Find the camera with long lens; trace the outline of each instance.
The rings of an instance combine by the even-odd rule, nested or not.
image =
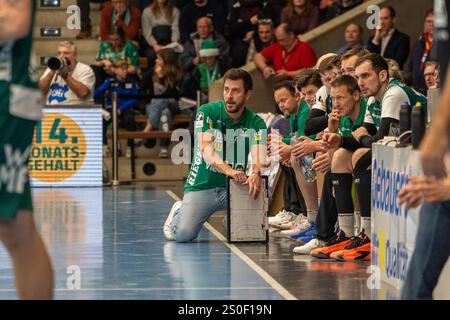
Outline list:
[[[47,62],[47,66],[52,70],[57,71],[55,70],[60,70],[66,67],[66,66],[70,66],[71,63],[69,59],[65,58],[55,57],[50,57]]]

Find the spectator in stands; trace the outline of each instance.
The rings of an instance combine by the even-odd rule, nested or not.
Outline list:
[[[410,40],[409,36],[399,31],[395,27],[395,22],[396,12],[394,8],[388,6],[382,8],[380,11],[380,29],[376,29],[375,35],[371,37],[368,42],[367,49],[371,52],[379,54],[385,58],[391,58],[398,62],[401,70],[408,57],[410,46]]]
[[[275,35],[275,31],[272,19],[261,19],[258,21],[258,25],[257,32],[252,33],[247,53],[246,64],[253,62],[255,54],[262,50],[276,41]]]
[[[402,73],[398,64],[395,60],[391,59],[385,59],[388,64],[389,70],[389,77],[392,78],[396,79],[402,82],[404,82],[404,78]]]
[[[350,23],[346,28],[345,31],[344,36],[346,44],[340,48],[336,50],[336,54],[341,54],[351,49],[356,47],[361,48],[365,48],[365,46],[362,41],[363,29],[359,24],[354,23]]]
[[[170,131],[172,127],[172,117],[180,111],[178,103],[179,93],[179,89],[182,75],[177,63],[176,54],[172,49],[166,48],[161,50],[157,53],[157,57],[154,69],[150,70],[144,77],[142,84],[143,91],[152,97],[149,104],[146,105],[146,113],[148,116],[148,122],[143,131],[148,133],[152,130],[157,129],[164,131]],[[163,158],[168,156],[168,147],[171,140],[162,139],[160,152],[159,156]]]
[[[138,48],[130,41],[126,40],[123,32],[119,27],[110,33],[108,41],[103,41],[101,42],[99,51],[96,58],[96,61],[92,67],[94,71],[96,79],[96,88],[105,81],[107,77],[113,77],[116,75],[116,71],[122,72],[120,68],[116,70],[114,63],[118,61],[127,61],[127,75],[136,75],[139,73]]]
[[[106,1],[104,0],[77,0],[77,5],[80,9],[81,30],[80,31],[76,37],[76,39],[86,39],[91,37],[92,29],[92,27],[90,17],[90,3],[102,3]]]
[[[53,70],[48,67],[39,81],[39,87],[43,95],[46,95],[46,104],[62,104],[66,105],[81,104],[90,104],[94,102],[92,98],[95,82],[95,76],[91,67],[77,60],[77,47],[71,42],[65,41],[58,44],[58,57],[66,61],[66,65],[62,68],[58,70]]]
[[[103,106],[104,110],[103,115],[103,145],[107,146],[107,140],[106,131],[108,126],[112,120],[111,112],[112,106],[112,92],[118,92],[118,113],[120,126],[129,131],[133,131],[136,130],[136,124],[134,120],[134,108],[138,106],[139,100],[138,101],[139,87],[136,78],[129,75],[128,73],[129,65],[126,60],[116,60],[113,62],[114,72],[114,76],[106,79],[94,92],[94,98],[103,100]],[[127,156],[130,156],[128,149],[127,150]]]
[[[411,57],[409,65],[409,69],[412,73],[413,85],[419,92],[425,93],[427,87],[425,82],[424,75],[424,71],[426,62],[430,60],[430,55],[431,49],[433,45],[434,23],[434,14],[433,10],[428,10],[425,15],[425,19],[424,23],[423,34],[419,38],[414,44],[412,48]]]
[[[291,26],[295,35],[303,34],[313,29],[319,25],[319,12],[318,8],[313,5],[310,0],[289,0],[287,6],[283,10],[281,16],[281,23],[289,23]]]
[[[259,19],[273,19],[273,13],[270,1],[250,0],[233,0],[230,11],[228,15],[226,27],[226,35],[229,42],[231,50],[232,66],[235,67],[240,67],[244,65],[246,61],[246,55],[249,47],[249,43],[252,37],[252,34],[256,31]]]
[[[425,65],[424,72],[424,76],[425,82],[427,89],[432,89],[439,88],[440,81],[439,80],[439,66],[437,62],[433,61],[427,61]]]
[[[209,86],[215,81],[222,77],[222,70],[220,62],[217,58],[219,55],[219,51],[214,40],[206,40],[202,42],[199,52],[200,57],[202,61],[194,70],[194,78],[202,95],[202,100],[201,104],[208,103],[208,94]]]
[[[145,42],[141,46],[148,60],[148,67],[153,67],[157,52],[163,47],[170,44],[176,44],[180,41],[179,22],[180,11],[175,7],[174,8],[173,0],[155,0],[151,5],[144,9],[141,21],[143,35]]]
[[[104,41],[108,40],[108,36],[113,29],[119,27],[124,31],[125,38],[130,41],[137,41],[141,20],[141,11],[135,7],[129,5],[128,0],[112,0],[110,5],[104,7],[101,14],[100,29],[100,40]]]
[[[363,0],[321,0],[319,5],[320,13],[320,23],[324,23],[332,19],[341,15],[357,6],[363,2]]]
[[[316,56],[309,44],[301,41],[296,37],[293,31],[288,24],[282,23],[276,29],[275,34],[277,39],[277,43],[270,45],[255,55],[255,64],[261,71],[265,79],[272,78],[272,81],[277,82],[287,79],[293,79],[298,74],[300,70],[314,66],[316,62]],[[268,66],[270,62],[273,66]]]
[[[221,2],[217,0],[195,0],[182,7],[180,15],[180,31],[181,43],[184,43],[190,39],[190,35],[198,29],[196,24],[200,17],[209,17],[213,24],[215,30],[222,35],[224,34],[227,12],[227,7],[225,1]]]
[[[182,95],[194,99],[196,98],[195,90],[196,92],[195,84],[192,73],[195,67],[201,63],[201,59],[199,55],[199,51],[201,47],[201,43],[206,40],[214,40],[219,51],[219,57],[217,58],[220,62],[222,72],[225,72],[229,67],[231,63],[229,53],[229,45],[223,36],[214,31],[214,27],[210,18],[206,17],[202,17],[197,22],[197,32],[191,35],[190,39],[184,44],[184,50],[179,56],[178,62],[184,74],[182,88]]]

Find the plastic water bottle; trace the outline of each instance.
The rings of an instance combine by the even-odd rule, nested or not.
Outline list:
[[[313,158],[311,155],[305,155],[299,159],[302,167],[303,172],[305,176],[307,182],[315,182],[317,178],[315,170],[312,168],[312,164]],[[297,133],[295,133],[291,138],[291,146],[293,146],[299,143],[299,138]]]
[[[302,166],[303,172],[305,176],[307,182],[315,182],[317,178],[315,170],[312,168],[312,164],[313,158],[311,155],[306,155],[300,158],[300,159]]]
[[[413,149],[418,149],[421,141],[425,133],[426,120],[423,108],[420,102],[417,102],[415,106],[413,108],[411,112],[411,119],[412,141],[412,145]]]
[[[402,137],[400,141],[399,147],[404,147],[411,143],[411,135],[402,135],[407,131],[411,130],[411,107],[408,103],[404,103],[406,104],[401,105],[399,121],[400,132],[400,136]]]

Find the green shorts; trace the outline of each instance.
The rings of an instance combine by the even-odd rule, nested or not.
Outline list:
[[[31,192],[28,173],[28,162],[34,128],[36,121],[22,119],[6,113],[0,113],[0,219],[14,219],[18,211],[23,210],[28,210],[32,211],[32,203]]]

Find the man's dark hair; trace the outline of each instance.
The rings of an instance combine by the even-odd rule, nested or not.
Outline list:
[[[334,68],[340,69],[341,67],[341,61],[339,56],[337,55],[335,56],[331,56],[327,58],[324,59],[320,64],[318,69],[321,73],[332,70]]]
[[[295,34],[292,22],[289,21],[285,23],[281,23],[279,26],[284,32],[286,34]]]
[[[360,88],[359,88],[357,80],[353,77],[348,75],[343,75],[338,77],[331,82],[331,87],[333,87],[346,86],[347,90],[350,94],[352,94],[357,91],[360,92]]]
[[[389,72],[389,68],[388,64],[384,58],[380,55],[374,53],[370,53],[359,58],[356,63],[355,68],[367,61],[371,64],[373,70],[378,74],[382,71],[385,70],[388,74]]]
[[[351,57],[357,55],[355,56],[361,57],[370,53],[368,50],[360,47],[355,47],[343,53],[340,57],[341,61],[349,59]]]
[[[245,92],[246,92],[253,89],[253,81],[251,75],[246,71],[242,69],[237,68],[233,68],[233,69],[228,70],[225,74],[223,78],[225,83],[226,79],[233,80],[242,80],[244,85],[244,88]]]
[[[313,85],[319,88],[323,85],[322,84],[319,71],[315,69],[309,68],[311,69],[305,69],[303,70],[298,74],[294,80],[295,87],[299,90],[303,87],[305,87],[309,85]]]
[[[434,10],[432,9],[428,9],[425,14],[424,17],[425,20],[429,15],[434,15]]]
[[[293,81],[288,80],[284,80],[284,81],[274,84],[273,89],[273,91],[274,93],[279,90],[284,88],[284,89],[288,90],[293,96],[295,93],[295,88],[293,82]]]
[[[395,9],[391,6],[384,6],[380,8],[383,9],[388,9],[389,11],[390,16],[391,18],[395,18],[396,17],[396,13]]]

